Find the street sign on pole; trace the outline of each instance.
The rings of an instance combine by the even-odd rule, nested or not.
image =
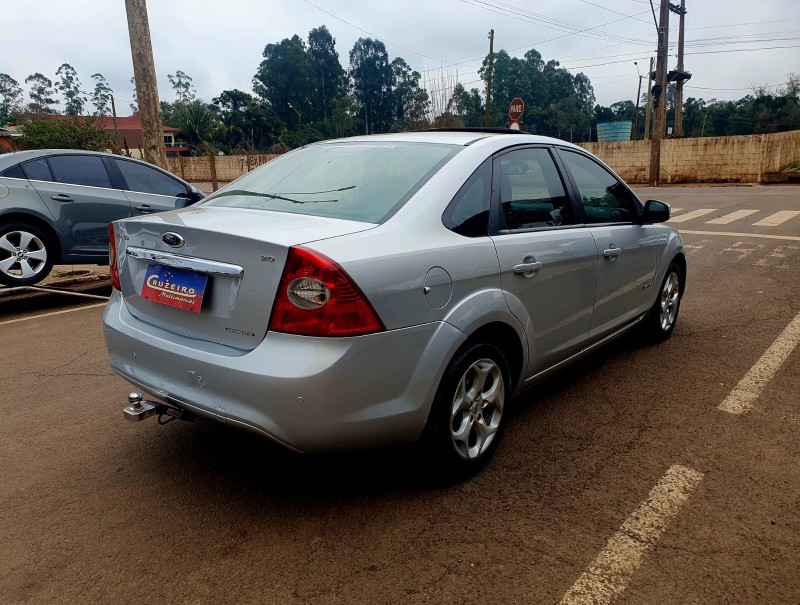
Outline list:
[[[524,102],[521,98],[517,97],[511,101],[509,108],[509,116],[512,120],[517,121],[521,118],[524,112]]]

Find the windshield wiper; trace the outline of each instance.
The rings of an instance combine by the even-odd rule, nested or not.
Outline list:
[[[230,196],[234,195],[263,197],[271,199],[286,201],[296,204],[315,203],[325,203],[338,202],[338,199],[316,200],[299,200],[287,197],[283,195],[264,193],[242,190],[233,190],[218,194],[209,200],[210,202],[219,197]],[[319,192],[323,194],[327,192]]]

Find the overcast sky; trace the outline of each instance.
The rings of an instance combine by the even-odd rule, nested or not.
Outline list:
[[[357,38],[371,34],[385,42],[391,58],[401,56],[429,79],[429,89],[442,68],[470,87],[483,87],[475,71],[488,50],[488,30],[495,29],[495,50],[504,49],[518,57],[534,46],[546,60],[557,59],[574,73],[582,71],[590,77],[599,103],[606,105],[625,99],[635,100],[637,81],[635,59],[646,75],[647,57],[655,55],[656,35],[649,3],[643,0],[571,0],[547,1],[513,0],[404,0],[396,2],[369,2],[344,0],[148,0],[149,15],[161,100],[175,99],[166,76],[180,69],[192,76],[199,97],[209,101],[225,88],[249,90],[265,45],[296,34],[305,38],[311,28],[325,24],[334,35],[342,64],[347,67],[349,51]],[[800,14],[796,0],[687,0],[686,69],[694,74],[685,94],[702,98],[734,99],[747,94],[750,85],[781,85],[789,72],[800,72]],[[64,61],[75,67],[86,91],[94,87],[90,75],[100,71],[114,90],[120,115],[129,113],[132,69],[124,0],[40,0],[14,3],[4,0],[2,10],[2,46],[0,72],[8,73],[23,85],[25,77],[38,71],[55,80],[55,71]],[[670,44],[677,44],[678,16],[672,15]],[[498,10],[497,5],[522,7],[526,14],[508,15],[516,9]],[[674,67],[675,51],[671,49],[670,66]]]

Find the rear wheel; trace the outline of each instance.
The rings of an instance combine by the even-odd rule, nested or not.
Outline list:
[[[461,349],[449,364],[440,383],[421,442],[437,468],[455,479],[466,478],[475,474],[488,462],[498,445],[505,426],[507,400],[510,395],[510,383],[508,365],[503,352],[492,344],[470,343]]]
[[[671,335],[677,322],[682,294],[682,276],[680,266],[674,261],[669,267],[662,282],[658,295],[644,323],[645,336],[652,341],[659,342],[668,339]]]
[[[44,279],[51,271],[54,261],[54,248],[48,235],[41,229],[33,225],[19,224],[9,224],[0,227],[0,283],[9,286],[23,286],[35,284]]]

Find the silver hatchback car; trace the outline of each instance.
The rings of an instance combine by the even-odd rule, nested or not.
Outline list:
[[[679,232],[660,224],[670,217],[669,205],[652,199],[643,205],[629,187],[592,154],[563,141],[525,134],[462,130],[378,135],[317,143],[292,152],[246,175],[191,208],[111,223],[113,294],[104,313],[105,337],[113,368],[133,384],[158,398],[150,402],[133,392],[124,415],[135,421],[158,413],[181,418],[198,415],[259,432],[293,450],[313,452],[419,442],[447,469],[468,474],[481,467],[499,444],[510,397],[637,325],[653,340],[667,339],[675,327],[686,277],[685,253]]]

